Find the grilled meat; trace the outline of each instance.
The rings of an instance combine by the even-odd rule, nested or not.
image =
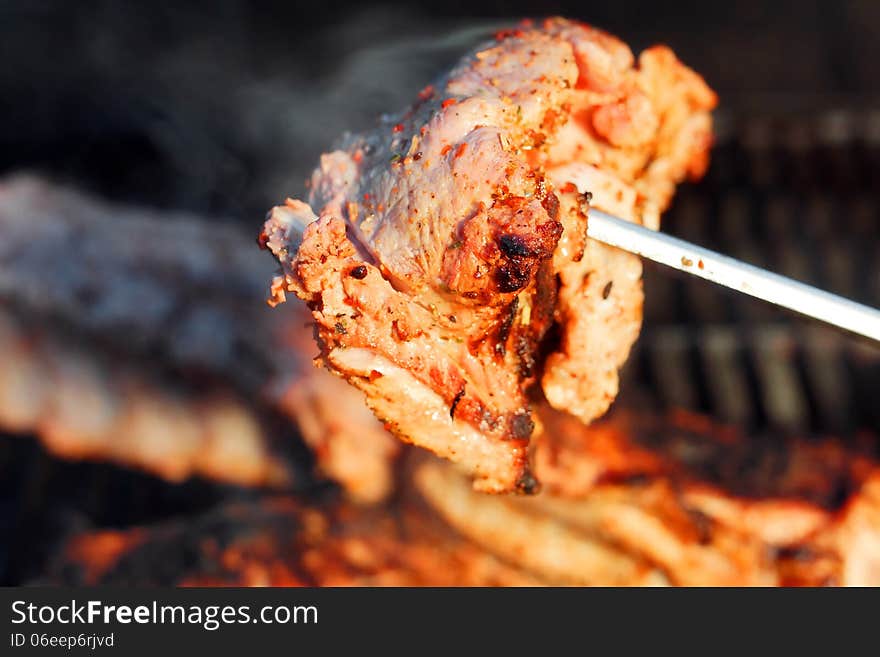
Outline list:
[[[880,469],[876,455],[836,440],[790,441],[783,450],[694,416],[677,414],[662,419],[616,413],[589,428],[547,409],[541,411],[543,423],[554,431],[537,439],[537,471],[547,484],[538,496],[486,495],[473,491],[467,478],[449,464],[411,449],[400,471],[405,475],[398,494],[381,505],[366,507],[330,499],[263,498],[226,504],[200,517],[128,529],[85,532],[72,538],[50,571],[49,582],[70,584],[269,585],[868,585],[880,585]],[[568,465],[576,460],[591,465],[592,474],[573,472]],[[573,487],[559,486],[553,475],[574,474]]]
[[[355,498],[372,502],[391,489],[390,462],[397,445],[364,407],[360,394],[311,364],[308,352],[315,350],[303,304],[292,304],[282,312],[271,312],[259,299],[272,264],[254,248],[252,240],[232,226],[200,218],[112,205],[33,177],[17,176],[0,181],[0,428],[11,433],[35,433],[52,453],[67,458],[108,460],[143,469],[173,481],[196,475],[243,485],[289,486],[301,468],[292,436],[283,428],[292,417],[315,454],[321,474],[341,481]]]
[[[739,535],[725,527],[715,529],[708,541],[702,533],[702,523],[676,502],[675,492],[667,482],[659,481],[644,485],[598,486],[589,497],[576,500],[554,497],[543,493],[535,497],[487,497],[471,491],[462,476],[439,462],[422,465],[417,476],[418,488],[451,525],[476,542],[522,565],[547,575],[564,575],[576,584],[649,585],[769,585],[775,583],[773,564],[764,545],[754,537]]]
[[[611,36],[579,23],[553,19],[506,33],[464,58],[449,75],[423,90],[412,107],[366,134],[346,136],[335,151],[323,156],[313,176],[308,203],[293,199],[271,211],[260,240],[280,261],[283,271],[273,282],[271,304],[280,303],[292,291],[312,308],[323,364],[365,392],[369,406],[395,435],[464,466],[480,491],[535,491],[538,484],[528,468],[527,447],[535,426],[529,389],[539,382],[549,402],[588,422],[604,412],[617,393],[617,372],[638,333],[641,317],[641,268],[637,258],[585,239],[589,203],[654,228],[677,183],[704,171],[711,137],[712,91],[664,47],[644,52],[637,67],[628,47]]]
[[[545,575],[564,573],[582,583],[595,583],[616,576],[627,583],[665,582],[681,585],[860,585],[880,583],[876,548],[880,535],[878,485],[880,470],[875,453],[835,440],[790,440],[781,445],[711,424],[706,418],[681,413],[665,418],[617,412],[588,428],[567,415],[544,408],[540,415],[545,430],[536,441],[535,469],[545,486],[538,497],[484,497],[470,490],[464,477],[438,461],[420,463],[415,474],[416,487],[448,522],[472,540],[520,565]]]
[[[456,535],[417,504],[409,503],[399,508],[366,509],[336,502],[305,506],[292,498],[261,498],[255,502],[229,503],[194,520],[175,521],[123,531],[109,530],[87,533],[71,539],[49,572],[45,581],[73,585],[110,585],[221,586],[493,586],[538,585],[543,580],[502,562],[497,557]]]
[[[380,502],[392,492],[395,483],[393,466],[402,446],[377,421],[364,402],[363,394],[322,369],[312,368],[290,384],[285,391],[282,403],[288,414],[293,417],[306,443],[312,451],[320,474],[339,483],[351,499],[364,503]]]

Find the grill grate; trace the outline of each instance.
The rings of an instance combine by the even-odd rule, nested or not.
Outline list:
[[[680,237],[870,305],[880,306],[880,201],[875,190],[880,188],[880,111],[835,111],[809,115],[721,117],[719,137],[708,178],[698,185],[683,186],[664,221],[664,230]],[[848,436],[859,430],[880,433],[880,412],[875,401],[880,387],[880,348],[743,295],[646,263],[645,280],[645,326],[626,373],[622,401],[630,395],[659,409],[682,408],[708,413],[721,420],[778,435],[831,433]]]

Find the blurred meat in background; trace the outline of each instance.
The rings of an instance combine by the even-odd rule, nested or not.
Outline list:
[[[877,476],[880,350],[743,297],[645,265],[645,326],[623,374],[620,398],[608,419],[592,429],[558,427],[537,451],[549,489],[534,501],[474,497],[447,469],[398,449],[345,386],[309,364],[316,351],[299,310],[264,306],[265,285],[275,265],[253,242],[266,209],[282,198],[299,194],[318,156],[342,131],[368,128],[380,113],[401,107],[466,49],[521,15],[564,14],[610,30],[638,50],[658,41],[668,44],[718,91],[717,139],[706,181],[681,188],[663,226],[670,233],[875,306],[880,305],[880,92],[880,8],[869,2],[743,3],[718,7],[696,2],[603,4],[438,2],[311,7],[226,0],[205,9],[105,2],[6,2],[0,10],[0,206],[0,582],[44,581],[148,583],[649,584],[880,584]],[[513,527],[540,540],[526,559]],[[568,554],[564,564],[544,557],[541,547]],[[280,337],[300,325],[301,343]]]

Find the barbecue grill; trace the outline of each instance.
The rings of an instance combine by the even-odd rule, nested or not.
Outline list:
[[[645,408],[659,413],[675,409],[691,410],[746,429],[768,441],[799,437],[843,436],[851,440],[880,433],[880,410],[875,399],[880,386],[880,348],[743,296],[648,263],[645,268],[646,305],[643,332],[625,369],[618,406]],[[871,190],[880,182],[880,116],[870,111],[833,111],[807,115],[725,117],[706,181],[682,187],[663,224],[667,232],[761,266],[773,265],[781,273],[870,304],[880,305],[880,276],[873,268],[880,230],[880,203]],[[164,518],[197,515],[224,501],[255,499],[259,492],[199,480],[176,484],[105,464],[63,462],[46,454],[34,440],[5,436],[0,445],[4,534],[11,537],[0,556],[3,583],[16,584],[38,577],[61,540],[75,530],[91,526],[125,527]],[[316,484],[307,494],[324,495],[324,488]]]
[[[766,103],[756,110],[721,110],[717,115],[717,138],[708,175],[700,184],[680,186],[673,205],[663,218],[663,231],[875,307],[880,306],[880,146],[880,106],[848,101],[831,106]],[[659,413],[680,409],[702,413],[773,442],[790,437],[837,436],[861,444],[880,457],[880,347],[758,301],[645,262],[645,326],[624,371],[617,406]],[[40,580],[61,543],[73,533],[91,527],[128,527],[167,518],[192,518],[225,502],[256,500],[262,492],[200,480],[172,484],[148,475],[108,464],[64,462],[47,454],[36,441],[22,436],[0,435],[0,537],[0,584],[13,585]],[[306,481],[298,492],[317,499],[328,494],[328,484]],[[280,417],[266,417],[280,440],[298,440]],[[151,582],[152,573],[143,572],[143,582]]]

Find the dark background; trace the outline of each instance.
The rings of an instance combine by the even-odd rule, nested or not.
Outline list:
[[[801,109],[871,101],[880,71],[880,3],[869,0],[842,2],[697,2],[693,1],[531,2],[446,1],[350,3],[326,2],[163,2],[2,0],[0,8],[0,172],[27,167],[47,171],[124,200],[224,214],[258,225],[267,206],[298,189],[317,156],[341,130],[366,126],[379,112],[397,109],[430,78],[499,23],[528,15],[562,14],[586,20],[624,38],[636,52],[657,41],[667,42],[719,92],[724,114],[765,107]]]

